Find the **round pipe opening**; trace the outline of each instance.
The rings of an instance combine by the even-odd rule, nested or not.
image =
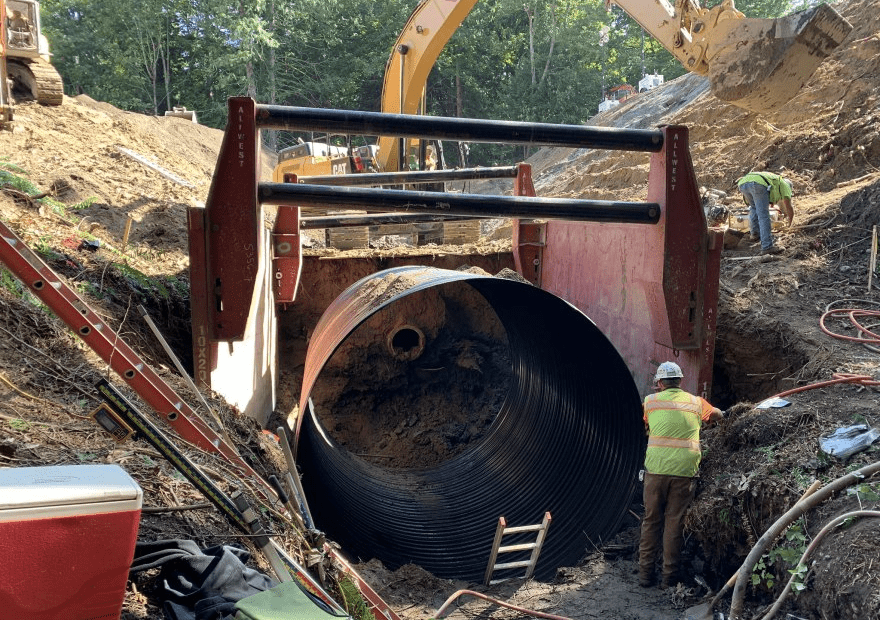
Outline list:
[[[414,360],[420,357],[424,351],[425,347],[425,334],[418,328],[411,325],[405,325],[396,328],[389,333],[387,339],[388,349],[392,356],[401,361],[409,361]]]

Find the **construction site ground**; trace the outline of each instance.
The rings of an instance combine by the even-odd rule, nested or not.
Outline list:
[[[852,0],[835,5],[855,29],[789,104],[773,114],[756,115],[714,100],[703,78],[687,75],[593,118],[590,124],[627,127],[679,124],[689,127],[691,156],[700,186],[726,192],[724,225],[735,222],[742,205],[734,181],[752,168],[781,172],[794,182],[794,226],[777,231],[784,254],[763,257],[747,237],[723,251],[712,400],[731,414],[702,436],[705,453],[698,494],[686,520],[685,577],[677,589],[640,589],[635,578],[640,498],[636,499],[615,540],[595,542],[577,566],[560,568],[552,582],[511,582],[491,587],[440,579],[411,564],[391,572],[373,558],[350,558],[362,575],[404,620],[428,619],[451,593],[467,587],[522,607],[574,619],[657,620],[681,618],[684,609],[700,602],[708,590],[693,578],[699,575],[716,591],[736,569],[759,537],[817,480],[826,483],[879,459],[877,444],[842,462],[820,451],[819,437],[853,424],[880,425],[878,346],[850,340],[861,335],[847,317],[819,322],[830,308],[880,309],[876,275],[870,276],[872,232],[880,220],[880,23],[874,0]],[[55,108],[20,102],[12,131],[0,132],[1,217],[176,389],[193,403],[187,387],[135,307],[143,303],[176,352],[190,349],[186,209],[206,199],[223,132],[176,118],[156,118],[122,111],[82,94]],[[121,465],[143,486],[145,507],[140,539],[193,539],[201,545],[238,544],[254,550],[253,566],[269,570],[252,546],[211,507],[162,512],[163,507],[200,504],[205,500],[145,442],[117,444],[85,416],[96,403],[94,384],[103,376],[122,382],[55,317],[4,275],[0,292],[0,467],[113,462]],[[864,518],[828,535],[813,554],[805,589],[785,603],[779,617],[820,620],[880,618],[880,521]],[[602,199],[644,200],[649,165],[647,154],[544,148],[531,156],[538,195]],[[206,395],[244,455],[266,476],[284,466],[275,442],[216,395]],[[329,256],[506,252],[510,247],[505,222],[484,223],[484,237],[469,247],[397,245],[341,252],[324,246],[318,237],[307,242],[307,253]],[[878,510],[880,485],[875,478],[810,510],[792,530],[811,538],[830,518],[858,508]],[[746,617],[760,617],[779,592],[779,580],[789,578],[778,553],[746,592]],[[122,616],[126,620],[162,617],[149,574],[129,583]],[[394,453],[393,437],[441,422],[435,412],[412,424],[374,431],[400,467],[412,465],[412,443]],[[519,614],[464,595],[452,616],[511,617]],[[277,412],[281,420],[292,411],[298,398],[297,371],[286,372]],[[497,395],[488,395],[477,419],[459,420],[475,441]],[[56,203],[25,196],[33,191],[8,186],[8,173],[27,180]],[[798,387],[785,408],[754,408],[768,397]],[[837,373],[871,377],[869,381],[812,387]],[[511,191],[498,183],[472,184],[459,189],[476,192]],[[234,479],[204,463],[225,490],[234,488]],[[795,535],[783,537],[780,549],[804,549]],[[868,331],[880,323],[868,314],[859,319]],[[465,398],[453,392],[474,387],[448,385],[449,398]],[[273,158],[266,153],[263,174],[267,179]],[[286,543],[293,554],[302,553],[292,540]]]

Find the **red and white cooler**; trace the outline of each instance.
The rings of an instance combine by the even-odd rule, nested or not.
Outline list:
[[[45,467],[0,469],[0,620],[114,620],[120,617],[129,570],[134,554],[143,496],[140,486],[118,465],[71,465]]]

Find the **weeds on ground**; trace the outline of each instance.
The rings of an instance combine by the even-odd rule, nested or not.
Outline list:
[[[807,546],[807,539],[805,533],[803,516],[788,527],[780,543],[760,558],[753,568],[750,582],[754,586],[764,586],[769,589],[773,588],[777,580],[776,575],[778,567],[795,576],[792,586],[793,593],[797,593],[805,588],[804,578],[806,577],[807,569],[806,565],[799,562]]]
[[[48,313],[49,309],[41,300],[31,293],[29,289],[7,269],[4,267],[0,266],[0,289],[7,291],[14,297],[22,300]]]
[[[847,489],[847,494],[851,495],[855,495],[861,508],[866,503],[870,503],[880,501],[880,495],[873,485],[865,483]]]
[[[67,210],[77,211],[89,207],[97,200],[94,196],[73,205],[66,205],[48,195],[26,178],[27,172],[17,165],[9,161],[8,157],[0,158],[0,189],[8,187],[25,196],[30,200],[48,208],[56,214],[67,217]]]

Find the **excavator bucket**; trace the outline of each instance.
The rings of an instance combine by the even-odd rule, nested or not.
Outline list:
[[[824,4],[811,9],[775,19],[732,19],[720,21],[707,51],[711,90],[717,98],[756,112],[772,111],[790,101],[823,61],[846,38],[853,26],[828,5]]]

